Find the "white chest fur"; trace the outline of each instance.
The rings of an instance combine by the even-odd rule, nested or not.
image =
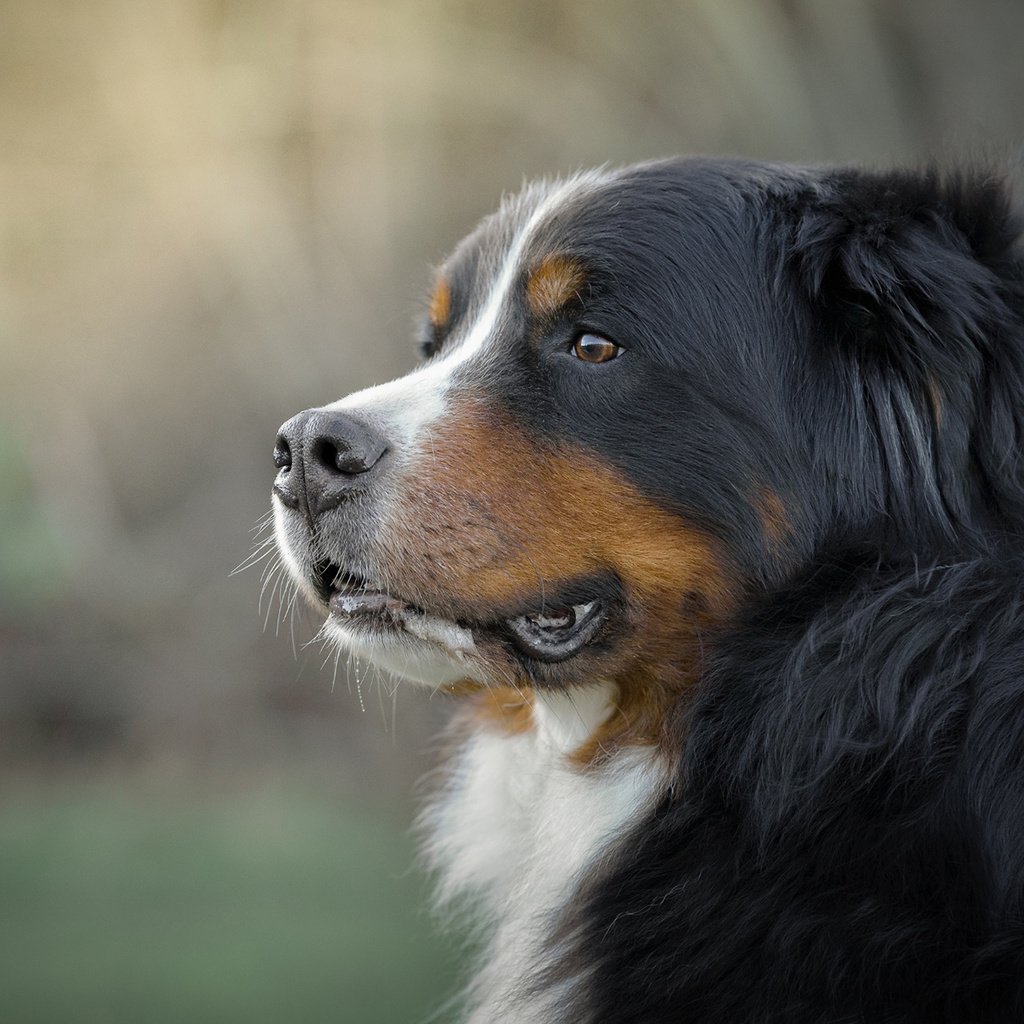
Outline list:
[[[443,904],[469,897],[493,929],[487,956],[472,988],[472,1023],[540,1024],[549,1020],[553,996],[524,995],[523,984],[537,966],[551,921],[572,897],[580,882],[600,869],[602,856],[632,822],[649,809],[665,788],[665,771],[652,748],[629,748],[618,753],[598,768],[581,771],[568,758],[611,713],[613,689],[597,685],[567,693],[537,695],[532,730],[514,735],[485,730],[472,737],[459,753],[445,789],[426,814],[429,856],[441,879],[440,897]]]

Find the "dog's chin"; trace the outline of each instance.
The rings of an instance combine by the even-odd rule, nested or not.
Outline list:
[[[326,621],[326,632],[348,652],[399,677],[436,688],[450,686],[463,682],[487,683],[489,675],[470,629],[431,615],[395,609],[392,613],[379,617],[340,616],[332,612]]]

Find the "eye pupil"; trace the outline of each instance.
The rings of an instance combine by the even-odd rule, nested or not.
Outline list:
[[[579,336],[572,347],[577,358],[585,362],[602,363],[615,358],[622,350],[620,346],[606,338],[590,333]]]

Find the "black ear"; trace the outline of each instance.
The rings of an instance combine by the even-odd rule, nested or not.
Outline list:
[[[940,383],[952,376],[979,371],[981,361],[1008,329],[1017,329],[1014,314],[1021,311],[1021,266],[1015,248],[1022,232],[1003,182],[992,175],[962,174],[944,177],[934,171],[877,173],[836,171],[818,184],[799,211],[790,255],[808,296],[824,322],[826,334],[855,353],[914,378]]]
[[[995,176],[973,173],[943,176],[934,171],[878,173],[835,170],[805,188],[786,212],[788,288],[796,284],[798,308],[806,314],[811,355],[824,367],[829,420],[838,426],[830,443],[819,439],[820,460],[832,462],[833,474],[864,482],[864,507],[881,509],[893,522],[934,525],[947,537],[965,528],[987,530],[995,521],[1003,532],[1024,530],[1024,266],[1020,252],[1021,224],[1013,210],[1009,189]]]

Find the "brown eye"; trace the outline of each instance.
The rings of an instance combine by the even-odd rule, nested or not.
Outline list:
[[[596,334],[586,333],[577,338],[573,347],[573,352],[578,359],[591,363],[604,363],[617,357],[623,351],[621,347],[608,339]]]

